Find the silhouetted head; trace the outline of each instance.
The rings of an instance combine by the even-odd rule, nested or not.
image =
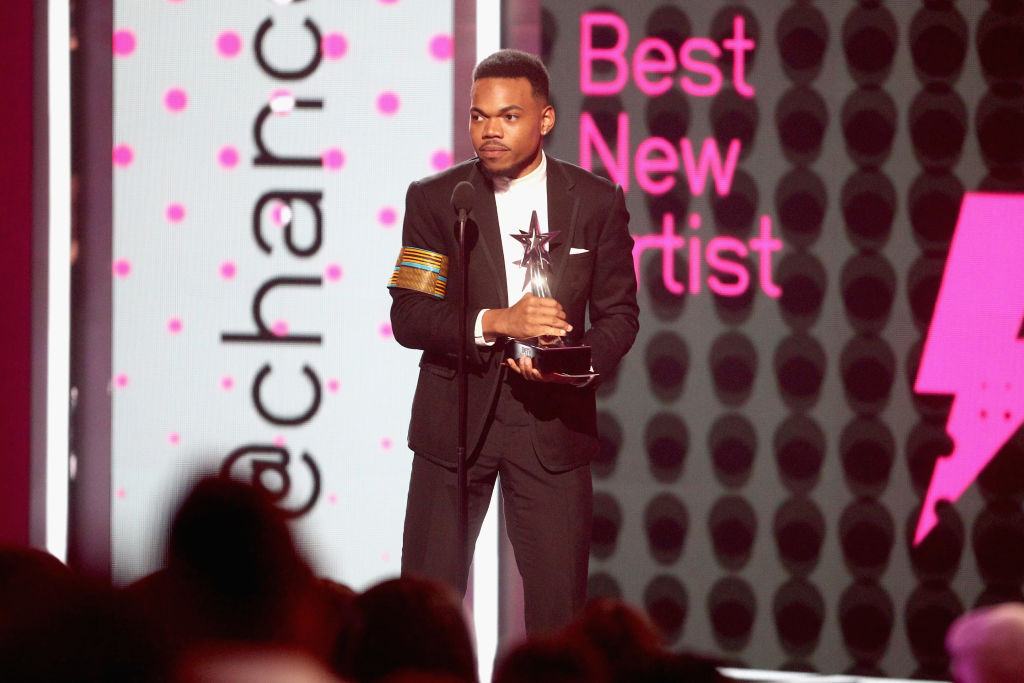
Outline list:
[[[663,637],[642,611],[618,599],[602,598],[590,601],[578,618],[565,629],[565,637],[585,643],[600,655],[613,683],[653,683],[681,681],[692,683],[710,683],[721,680],[717,668],[718,662],[707,658],[686,654],[678,654],[668,651],[664,645]]]
[[[1024,605],[1017,603],[1006,603],[969,611],[954,622],[947,633],[946,648],[951,657],[950,670],[955,683],[1007,683],[1021,681],[1024,670]]]
[[[67,567],[53,556],[43,551],[25,547],[0,546],[0,641],[8,638],[12,628],[22,628],[40,620],[45,620],[52,611],[60,609],[62,604],[79,593],[79,581]]]
[[[210,477],[200,481],[187,496],[173,520],[167,554],[167,576],[158,583],[158,589],[170,591],[172,599],[183,601],[184,616],[202,636],[217,639],[288,642],[294,634],[294,621],[302,601],[308,594],[312,580],[309,569],[297,551],[283,515],[272,503],[265,492],[249,485],[218,477]]]
[[[4,680],[74,681],[91,680],[151,680],[162,663],[139,619],[106,584],[94,584],[76,575],[53,556],[41,551],[27,548],[0,547],[0,677]]]
[[[600,598],[589,601],[582,612],[568,628],[568,632],[579,636],[599,650],[607,654],[616,653],[616,658],[643,658],[651,653],[664,651],[664,643],[661,635],[643,612],[621,600],[609,598]]]
[[[463,681],[476,681],[476,669],[474,652],[460,603],[450,589],[436,582],[412,577],[402,577],[378,584],[356,598],[357,626],[352,634],[348,675],[360,681],[379,681],[390,675],[405,671],[444,675]]]
[[[494,674],[493,683],[603,683],[610,680],[608,671],[601,657],[590,647],[579,640],[549,636],[531,638],[513,649],[503,657]]]

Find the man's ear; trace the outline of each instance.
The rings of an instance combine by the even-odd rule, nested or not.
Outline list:
[[[552,130],[555,124],[555,109],[550,105],[546,105],[541,116],[541,135],[547,135]]]

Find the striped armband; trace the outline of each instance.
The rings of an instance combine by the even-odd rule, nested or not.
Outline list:
[[[387,286],[414,290],[428,294],[441,299],[445,298],[447,280],[448,260],[447,256],[426,250],[412,247],[402,247],[390,280]]]

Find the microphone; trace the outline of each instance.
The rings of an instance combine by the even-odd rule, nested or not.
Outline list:
[[[467,181],[461,181],[455,186],[451,200],[452,205],[458,216],[458,220],[463,223],[466,221],[468,213],[472,210],[475,197],[475,190],[472,184]]]

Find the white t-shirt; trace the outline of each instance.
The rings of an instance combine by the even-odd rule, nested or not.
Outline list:
[[[494,192],[504,261],[509,306],[516,304],[527,290],[526,271],[519,263],[524,255],[523,245],[512,236],[528,231],[533,211],[537,212],[540,233],[546,233],[548,222],[546,156],[542,151],[541,161],[538,167],[525,176],[513,179],[501,177],[493,178]],[[487,346],[494,344],[485,340],[482,327],[482,318],[487,308],[477,315],[474,333],[477,344]]]

